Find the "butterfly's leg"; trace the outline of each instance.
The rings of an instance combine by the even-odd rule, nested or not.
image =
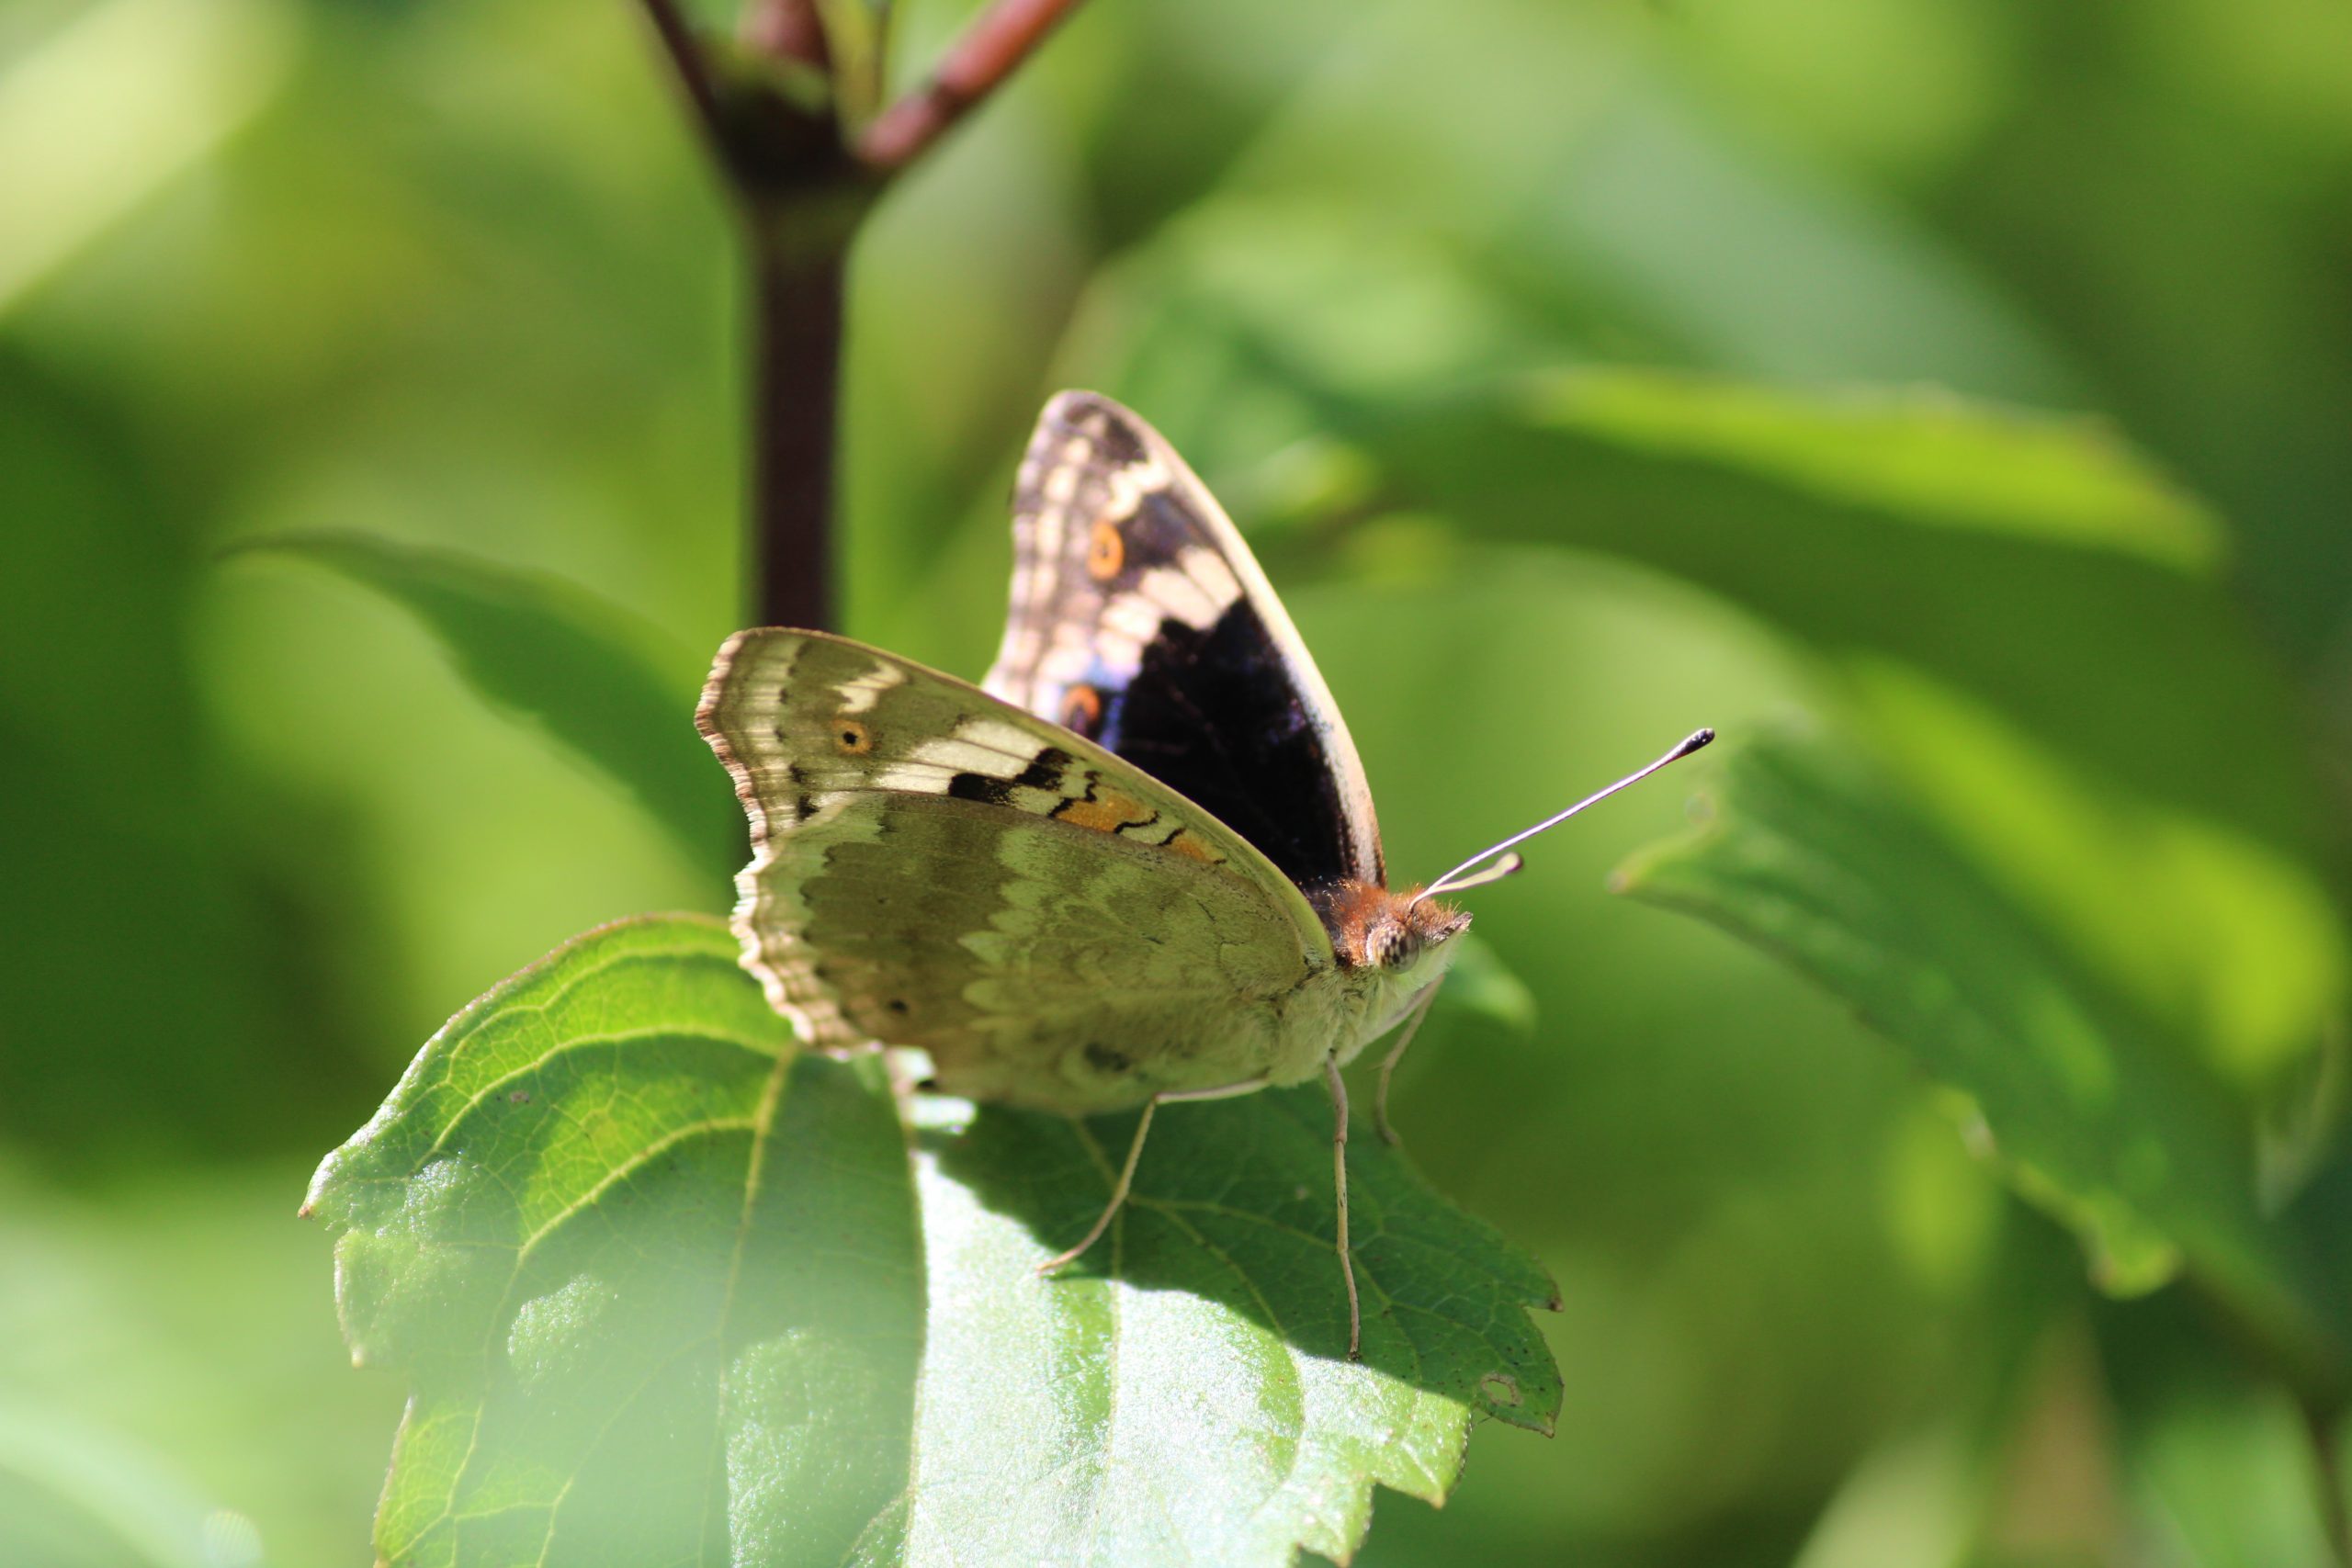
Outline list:
[[[1423,994],[1403,1024],[1397,1038],[1383,1058],[1377,1072],[1374,1110],[1375,1127],[1380,1136],[1393,1146],[1400,1143],[1388,1119],[1386,1107],[1392,1074],[1427,1015],[1438,987],[1434,983]]]
[[[1326,1060],[1326,1077],[1334,1109],[1335,1125],[1333,1143],[1337,1221],[1337,1246],[1348,1299],[1350,1324],[1348,1358],[1352,1360],[1359,1359],[1361,1330],[1360,1305],[1350,1246],[1348,1178],[1345,1159],[1349,1120],[1348,1097],[1335,1056]]]
[[[1106,1207],[1083,1238],[1073,1247],[1036,1267],[1039,1274],[1049,1273],[1075,1260],[1098,1241],[1126,1200],[1147,1135],[1158,1107],[1163,1102],[1222,1099],[1256,1091],[1265,1086],[1263,1078],[1252,1078],[1239,1083],[1204,1089],[1160,1092],[1146,1102],[1127,1155]]]
[[[1088,1232],[1074,1247],[1037,1266],[1040,1275],[1052,1272],[1071,1262],[1086,1252],[1103,1234],[1127,1197],[1139,1157],[1160,1098],[1156,1095],[1145,1104],[1123,1167],[1115,1181],[1108,1203]]]

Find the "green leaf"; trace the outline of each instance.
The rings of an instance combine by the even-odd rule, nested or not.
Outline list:
[[[687,717],[693,694],[664,680],[644,652],[657,638],[620,609],[568,584],[453,552],[352,535],[321,533],[277,536],[238,544],[232,554],[277,553],[323,565],[387,597],[417,616],[437,637],[463,679],[491,705],[517,720],[537,728],[571,754],[615,782],[700,864],[733,868],[745,859],[741,814],[724,790],[713,787],[708,751]]]
[[[1566,373],[1540,381],[1529,407],[1536,420],[1632,451],[1736,469],[1836,504],[1859,504],[1909,522],[2116,551],[2188,570],[2203,571],[2219,561],[2223,540],[2212,519],[2097,423],[1996,407],[1923,388],[1803,396],[1733,379],[1627,369]]]
[[[2237,828],[2299,853],[2316,842],[2318,814],[2290,693],[2218,586],[2188,567],[2209,549],[2208,525],[2085,426],[1914,402],[1910,408],[1779,398],[1772,403],[1714,384],[1586,377],[1367,416],[1362,444],[1377,454],[1397,496],[1489,541],[1597,547],[1660,568],[1721,593],[1798,640],[1840,660],[1896,660],[1925,671],[1996,713],[2095,780]],[[1679,434],[1660,410],[1680,404]]]
[[[1076,334],[1102,367],[1087,378],[1148,412],[1249,525],[1280,504],[1303,446],[1356,479],[1340,518],[1436,517],[1469,541],[1601,550],[1695,582],[1834,661],[1901,661],[1970,696],[2095,779],[2219,821],[2302,857],[2325,841],[2294,694],[2217,579],[2222,531],[2210,515],[2098,423],[1918,391],[1832,391],[1579,364],[1587,348],[1470,250],[1426,236],[1409,245],[1375,243],[1376,220],[1349,209],[1227,201],[1173,231],[1097,292]],[[1278,582],[1302,550],[1268,552]],[[1299,530],[1326,543],[1346,529]]]
[[[1694,912],[1781,956],[1844,998],[1955,1095],[1984,1151],[2026,1198],[2078,1231],[2093,1257],[2098,1281],[2119,1295],[2153,1290],[2184,1260],[2302,1371],[2322,1381],[2335,1376],[2337,1350],[2309,1303],[2301,1261],[2256,1211],[2251,1135],[2230,1096],[2190,1055],[2106,990],[1873,774],[1823,745],[1772,741],[1745,749],[1724,772],[1714,820],[1686,840],[1640,855],[1620,873],[1623,887],[1649,900]]]
[[[1363,1363],[1344,1360],[1345,1303],[1331,1243],[1329,1109],[1313,1090],[1170,1109],[1156,1124],[1127,1213],[1096,1250],[1060,1279],[1034,1273],[1098,1211],[1134,1118],[1080,1122],[922,1099],[910,1134],[876,1058],[852,1064],[797,1054],[718,923],[673,916],[622,923],[587,935],[481,998],[426,1046],[375,1119],[320,1168],[309,1206],[336,1227],[338,1302],[357,1359],[401,1371],[413,1389],[376,1540],[387,1559],[403,1563],[1200,1561],[1285,1563],[1299,1546],[1344,1558],[1365,1530],[1374,1481],[1438,1502],[1458,1476],[1469,1428],[1480,1416],[1547,1431],[1562,1397],[1557,1373],[1525,1310],[1553,1299],[1542,1269],[1432,1195],[1377,1139],[1356,1139],[1349,1156],[1365,1308]]]
[[[1804,649],[1848,717],[2031,912],[2053,921],[2140,1007],[2179,1032],[2249,1098],[2286,1094],[2341,1008],[2352,963],[2341,900],[2316,873],[2329,844],[2296,697],[2226,591],[2219,522],[2098,422],[1999,407],[1928,389],[1821,391],[1653,370],[1576,367],[1577,345],[1469,255],[1426,236],[1412,246],[1368,246],[1359,219],[1228,202],[1175,231],[1098,298],[1084,340],[1114,344],[1107,384],[1156,412],[1247,524],[1289,523],[1258,538],[1278,582],[1315,570],[1415,579],[1483,563],[1464,546],[1555,547],[1611,553],[1700,585]]]

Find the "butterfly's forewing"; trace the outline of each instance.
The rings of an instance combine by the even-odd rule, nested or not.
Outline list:
[[[697,716],[751,813],[756,853],[741,878],[736,923],[749,965],[812,1045],[838,1049],[875,1043],[919,1046],[931,1054],[942,1090],[1078,1114],[1136,1104],[1157,1090],[1222,1086],[1263,1074],[1277,1045],[1271,1001],[1332,960],[1324,929],[1295,887],[1236,834],[1130,764],[966,683],[858,643],[819,634],[769,629],[741,633],[721,649]]]
[[[991,694],[1096,739],[1236,829],[1300,886],[1346,880],[1385,884],[1379,837],[1368,787],[1353,745],[1321,676],[1233,524],[1170,446],[1134,413],[1096,393],[1063,392],[1045,408],[1018,476],[1014,501],[1015,560],[1008,629],[985,686]]]

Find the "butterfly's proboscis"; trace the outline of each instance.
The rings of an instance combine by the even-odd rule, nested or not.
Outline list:
[[[1516,846],[1546,831],[1603,800],[1713,742],[1716,733],[1712,728],[1702,728],[1651,763],[1614,782],[1557,813],[1485,849],[1446,872],[1413,897],[1413,905],[1435,896],[1455,893],[1498,881],[1521,870],[1524,860],[1515,852]]]

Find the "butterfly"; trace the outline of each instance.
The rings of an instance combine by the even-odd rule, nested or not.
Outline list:
[[[979,687],[877,649],[820,631],[762,627],[736,634],[718,652],[696,716],[748,810],[754,849],[733,918],[746,966],[810,1047],[840,1053],[884,1045],[922,1049],[940,1093],[1077,1117],[1140,1108],[1142,1114],[1106,1207],[1088,1233],[1044,1269],[1072,1261],[1102,1235],[1125,1199],[1157,1108],[1323,1079],[1333,1101],[1337,1247],[1349,1305],[1351,1358],[1361,1345],[1361,1313],[1348,1237],[1345,1065],[1393,1030],[1379,1072],[1374,1122],[1387,1138],[1386,1087],[1470,920],[1443,897],[1517,870],[1515,844],[1713,739],[1703,730],[1649,768],[1465,862],[1425,887],[1389,888],[1367,778],[1338,707],[1291,621],[1235,526],[1172,447],[1137,415],[1097,393],[1069,391],[1045,407],[1014,483],[1012,604],[999,656]]]

